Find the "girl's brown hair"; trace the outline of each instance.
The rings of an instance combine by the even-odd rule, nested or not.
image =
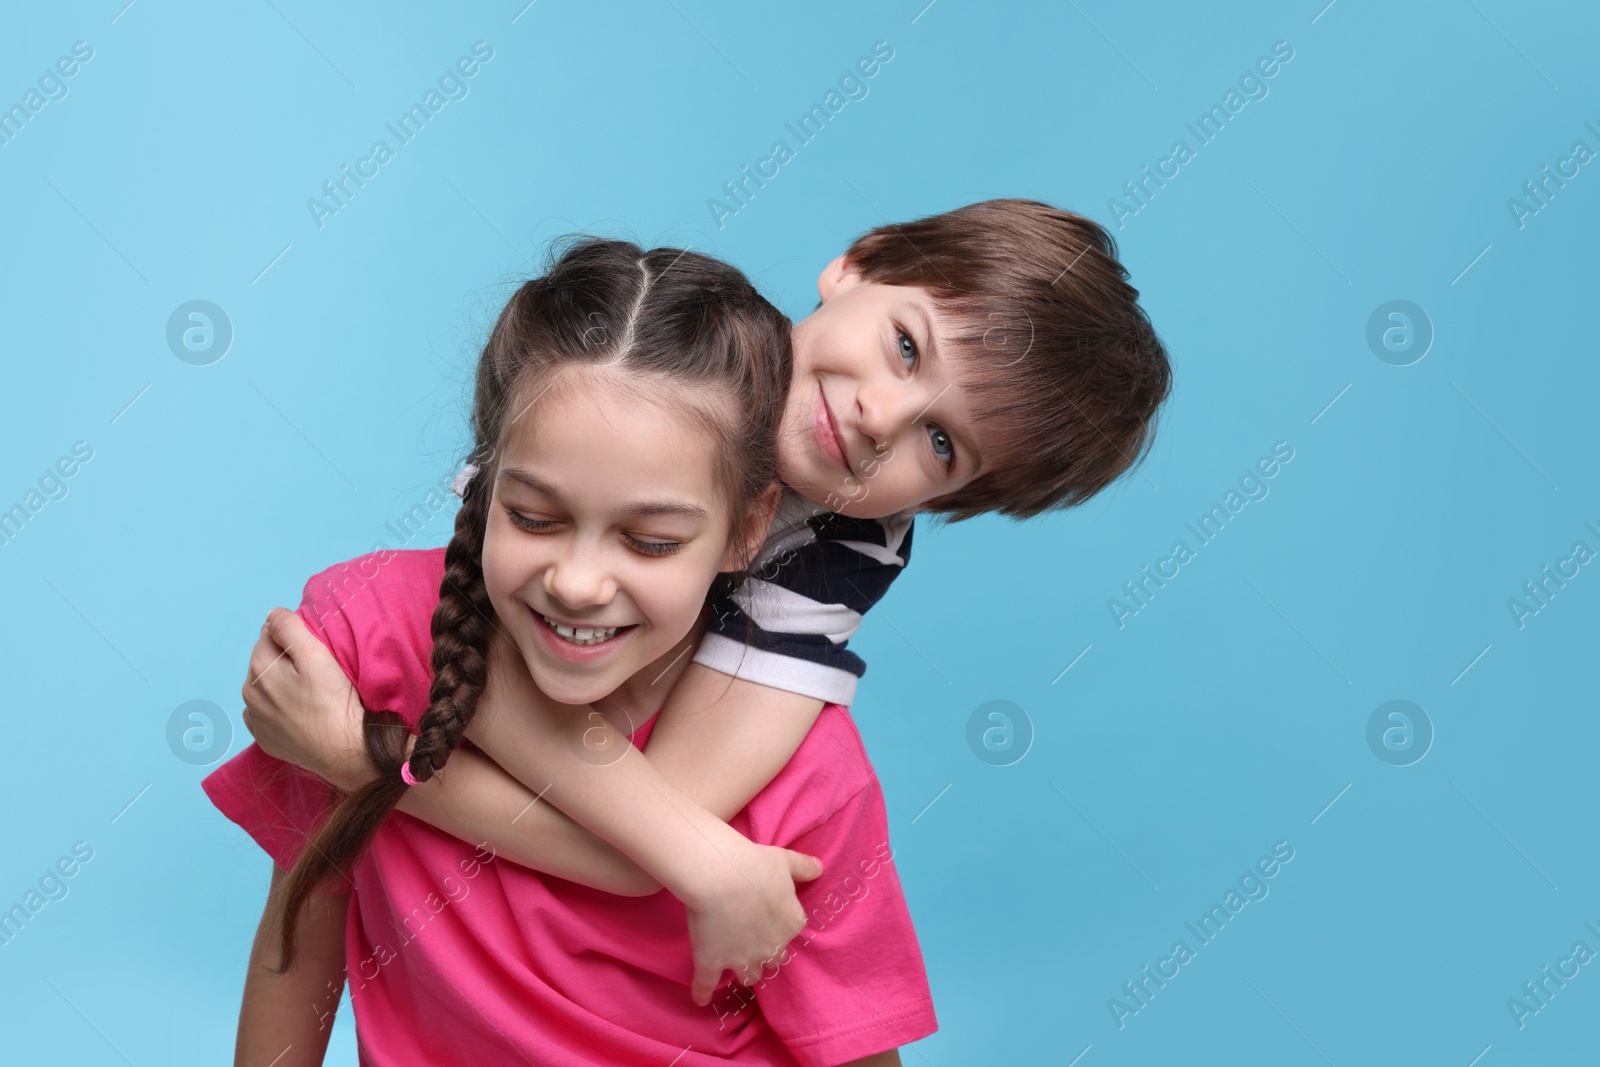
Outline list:
[[[733,266],[687,250],[660,248],[647,251],[630,242],[588,238],[555,252],[545,275],[522,284],[500,314],[478,362],[471,420],[474,471],[466,485],[445,556],[439,603],[431,621],[433,682],[408,767],[423,782],[443,767],[462,737],[486,684],[494,610],[484,586],[482,553],[498,453],[511,427],[570,369],[605,368],[609,383],[657,398],[660,384],[676,387],[661,397],[713,439],[717,488],[729,506],[732,533],[777,477],[776,431],[782,415],[791,373],[790,323]],[[367,749],[379,773],[375,781],[342,799],[302,852],[281,888],[282,971],[293,966],[298,919],[312,892],[334,877],[346,878],[406,789],[401,773],[406,737],[403,717],[388,711],[367,711],[364,730]]]

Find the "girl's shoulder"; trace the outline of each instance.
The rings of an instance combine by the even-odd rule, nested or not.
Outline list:
[[[746,812],[752,819],[753,840],[768,842],[789,840],[831,819],[866,789],[876,798],[880,796],[877,775],[848,708],[838,704],[827,704],[791,759],[752,802]]]
[[[393,710],[408,717],[420,700],[417,714],[424,708],[431,678],[432,618],[439,599],[444,570],[444,547],[422,550],[382,549],[333,565],[313,576],[305,585],[299,612],[309,628],[333,652],[368,708]]]
[[[379,550],[332,565],[309,579],[303,589],[302,612],[309,607],[317,621],[343,616],[349,619],[379,620],[408,605],[425,605],[430,613],[438,599],[443,573],[444,547],[425,550]]]

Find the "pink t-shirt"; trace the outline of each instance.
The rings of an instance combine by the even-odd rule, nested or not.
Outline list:
[[[789,764],[730,824],[752,840],[815,854],[826,866],[821,878],[798,887],[809,924],[750,992],[727,981],[707,1008],[689,998],[692,958],[684,906],[665,891],[646,898],[622,898],[515,865],[396,810],[353,872],[345,963],[364,1065],[511,1063],[699,1067],[722,1063],[836,1065],[923,1038],[937,1027],[924,965],[892,859],[881,787],[845,707],[828,704]],[[339,660],[367,709],[394,711],[415,725],[427,705],[431,671],[431,621],[443,573],[443,549],[377,552],[330,568],[308,581],[298,613]],[[330,807],[330,786],[251,745],[204,779],[206,794],[287,870]],[[655,719],[630,735],[643,748]]]

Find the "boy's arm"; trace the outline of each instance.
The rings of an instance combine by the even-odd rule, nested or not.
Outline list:
[[[811,528],[811,538],[759,562],[736,593],[724,593],[714,601],[702,645],[675,685],[646,746],[646,754],[661,773],[714,815],[728,820],[765,787],[791,759],[829,701],[849,705],[865,663],[847,648],[847,638],[909,563],[914,517],[857,520],[830,514]],[[779,517],[774,527],[780,540],[792,538],[822,510],[813,504]]]
[[[691,996],[705,1006],[726,969],[746,978],[785,946],[806,922],[792,883],[817,878],[823,868],[814,858],[790,850],[753,844],[660,773],[605,716],[589,708],[558,705],[534,685],[524,658],[497,635],[491,646],[488,684],[465,736],[524,784],[549,782],[550,800],[575,821],[606,839],[653,876],[686,905],[695,960]]]
[[[299,613],[277,608],[270,612],[252,652],[246,681],[242,687],[243,723],[264,753],[314,773],[347,794],[370,782],[375,773],[364,739],[364,710],[353,684],[326,644],[311,631]],[[470,749],[458,749],[440,773],[404,794],[398,808],[468,842],[485,842],[510,861],[619,895],[649,895],[661,885],[619,852],[547,803],[537,803],[541,791],[528,789],[490,759]]]
[[[408,789],[398,804],[398,809],[466,842],[485,842],[497,855],[523,866],[621,896],[646,896],[660,891],[662,885],[616,848],[583,827],[549,803],[550,796],[535,793],[479,751],[458,748],[441,772],[422,784]]]
[[[777,882],[788,878],[787,864],[774,864],[743,836],[707,810],[639,753],[606,717],[588,707],[558,705],[537,688],[520,653],[497,636],[490,651],[489,683],[464,735],[525,786],[549,789],[547,799],[573,820],[616,846],[693,910],[753,888],[762,894],[778,894]],[[796,931],[804,917],[796,912]]]
[[[399,809],[466,841],[488,843],[498,854],[518,864],[620,895],[643,896],[658,891],[662,885],[628,856],[559,810],[555,800],[568,790],[532,769],[524,772],[538,787],[530,788],[482,753],[461,747],[436,776],[404,793]],[[244,724],[265,752],[316,774],[347,793],[357,790],[375,774],[363,738],[363,707],[353,685],[327,646],[312,633],[298,613],[273,609],[253,649],[247,679],[242,689]],[[498,682],[505,672],[494,674],[479,711],[488,710],[507,686]],[[564,745],[562,737],[534,736],[532,745]],[[724,825],[722,831],[748,846],[742,837]],[[468,729],[469,740],[481,735],[480,729]],[[626,770],[610,778],[632,779]],[[513,711],[506,719],[524,718]]]
[[[270,970],[279,963],[281,927],[277,915],[277,896],[286,872],[275,863],[266,905],[250,956],[236,1042],[235,1067],[321,1067],[344,982],[346,923],[350,897],[312,894],[299,924],[296,965],[280,976]]]
[[[706,810],[723,820],[730,819],[747,805],[792,758],[824,707],[822,700],[727,675],[702,664],[691,661],[675,685],[645,747],[645,754],[660,773]]]
[[[521,712],[526,704],[484,701],[465,735],[515,778],[530,786],[553,776],[567,787],[555,786],[549,795],[563,811],[633,856],[648,870],[664,871],[681,886],[704,874],[705,843],[719,844],[724,825],[775,777],[796,751],[825,705],[821,700],[735,678],[691,662],[670,692],[645,748],[649,763],[643,766],[624,737],[601,716],[583,709],[567,723]],[[645,808],[664,801],[680,818],[642,818]],[[517,694],[516,701],[544,699],[536,690]]]
[[[865,662],[847,648],[847,638],[909,563],[914,519],[909,515],[867,520],[831,515],[812,528],[812,539],[759,563],[736,594],[725,593],[714,601],[702,645],[676,684],[646,746],[646,754],[661,773],[716,816],[729,819],[763,789],[792,758],[827,702],[850,704]],[[799,533],[797,513],[779,519],[780,538]],[[805,513],[822,511],[813,505]]]
[[[521,657],[498,640],[491,643],[489,681],[466,737],[492,754],[499,752],[516,765],[505,767],[524,782],[541,783],[540,792],[512,797],[507,783],[489,778],[468,758],[450,789],[451,766],[466,753],[458,751],[442,771],[434,795],[402,798],[401,809],[474,841],[502,842],[524,812],[550,827],[554,814],[531,801],[542,795],[578,823],[603,835],[686,904],[695,957],[692,997],[704,1006],[727,968],[746,979],[802,929],[805,919],[792,883],[816,878],[822,871],[815,859],[786,849],[754,844],[705,810],[657,772],[605,718],[587,709],[556,705],[534,686]],[[361,740],[361,704],[338,662],[295,612],[274,611],[252,653],[250,673],[243,688],[245,725],[268,753],[307,768],[347,790],[371,777],[372,769]],[[565,876],[600,869],[602,881],[618,872],[616,851],[595,842],[585,847],[568,826],[553,855],[550,838],[531,822],[511,839],[524,843],[520,854],[536,869]],[[487,809],[478,805],[486,794],[499,798]]]

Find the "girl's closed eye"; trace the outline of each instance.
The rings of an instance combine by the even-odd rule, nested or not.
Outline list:
[[[506,510],[509,521],[517,527],[534,532],[544,532],[560,524],[552,520],[538,520],[529,518],[509,507]]]
[[[631,546],[647,555],[658,556],[664,556],[673,554],[683,549],[683,543],[667,541],[662,542],[642,541],[629,535],[624,535]]]
[[[634,549],[648,556],[664,556],[673,554],[683,549],[683,543],[674,541],[648,541],[637,538],[629,534],[623,534],[624,540]],[[554,520],[532,519],[508,507],[506,511],[509,519],[513,525],[531,532],[548,532],[562,523]]]

